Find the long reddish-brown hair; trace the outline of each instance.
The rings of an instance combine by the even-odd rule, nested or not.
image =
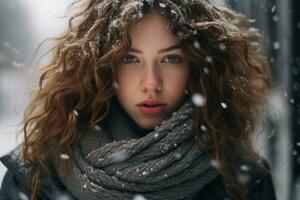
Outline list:
[[[128,0],[85,0],[81,11],[71,17],[68,28],[62,36],[55,38],[57,44],[52,50],[51,60],[43,69],[38,88],[32,101],[25,112],[23,129],[25,136],[23,148],[24,161],[37,167],[32,182],[32,189],[31,200],[35,199],[38,183],[43,175],[51,173],[49,157],[52,148],[72,155],[74,143],[82,136],[84,129],[92,127],[103,120],[110,111],[109,99],[114,95],[113,83],[115,75],[115,68],[120,60],[125,56],[131,44],[131,39],[128,34],[130,26],[156,9],[167,18],[171,26],[172,32],[178,36],[183,49],[189,59],[192,72],[189,80],[188,89],[190,95],[201,94],[206,98],[206,104],[200,107],[195,106],[193,116],[195,124],[194,129],[195,139],[200,149],[206,149],[210,154],[212,159],[219,163],[218,168],[224,179],[225,185],[233,186],[239,191],[234,197],[241,200],[244,193],[232,173],[238,174],[237,161],[241,145],[253,160],[257,158],[252,146],[251,139],[260,109],[265,102],[265,95],[270,86],[268,64],[260,49],[261,43],[261,35],[259,31],[251,27],[247,17],[224,7],[219,7],[206,0],[164,0],[158,1]],[[200,137],[201,127],[206,126],[205,137]]]

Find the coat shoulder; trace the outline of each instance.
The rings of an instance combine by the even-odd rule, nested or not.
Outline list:
[[[276,198],[272,176],[270,172],[268,163],[264,159],[260,159],[261,167],[252,161],[246,160],[242,160],[239,164],[243,171],[240,177],[236,178],[241,181],[241,183],[245,185],[246,195],[247,200],[262,200],[260,199],[276,200]],[[205,199],[210,200],[227,199],[231,199],[227,191],[223,182],[223,177],[219,174],[216,179],[205,186],[197,194],[192,200],[196,200]]]
[[[8,154],[0,158],[0,161],[4,164],[7,169],[7,171],[2,182],[1,190],[0,195],[0,200],[9,199],[13,200],[22,199],[29,199],[31,192],[31,183],[32,177],[35,173],[35,169],[34,167],[24,163],[22,158],[21,151],[21,147],[19,146]],[[36,196],[37,200],[42,199],[50,200],[53,199],[58,199],[61,197],[66,197],[71,200],[75,199],[66,189],[57,177],[51,175],[51,179],[48,181],[41,181],[38,187]]]

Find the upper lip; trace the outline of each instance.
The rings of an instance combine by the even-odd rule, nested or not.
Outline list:
[[[164,105],[166,104],[158,100],[154,99],[147,99],[149,100],[145,100],[137,104],[137,106],[141,106],[146,104],[151,105]]]

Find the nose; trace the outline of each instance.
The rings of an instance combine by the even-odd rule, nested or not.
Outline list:
[[[147,92],[160,92],[162,89],[162,80],[160,76],[160,73],[157,68],[156,70],[155,67],[148,68],[146,67],[143,74],[141,81],[142,91]]]

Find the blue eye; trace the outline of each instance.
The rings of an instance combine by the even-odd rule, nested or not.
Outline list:
[[[165,62],[170,63],[176,63],[180,62],[180,58],[178,56],[174,55],[169,55],[165,57],[166,59],[164,60],[168,60]]]
[[[136,57],[133,55],[129,55],[131,54],[127,55],[126,55],[123,61],[126,63],[136,62],[134,61],[136,61]]]

